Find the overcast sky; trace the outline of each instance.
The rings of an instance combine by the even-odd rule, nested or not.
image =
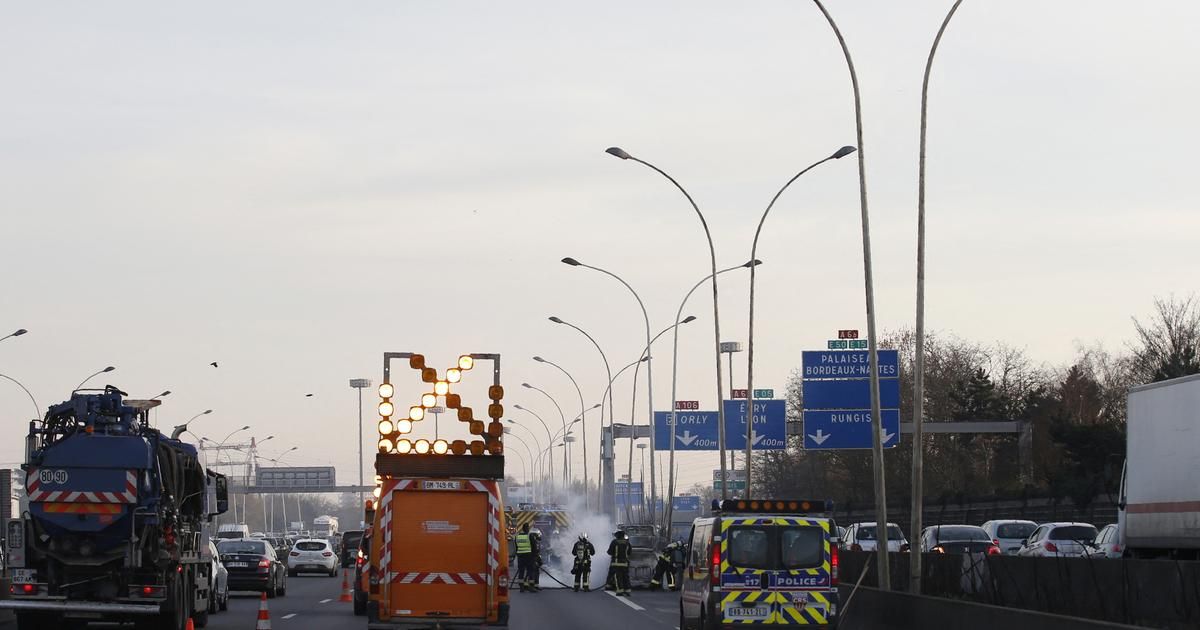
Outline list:
[[[356,481],[355,376],[380,381],[382,351],[417,351],[443,369],[462,352],[500,352],[508,399],[561,426],[552,404],[519,384],[528,380],[555,395],[570,420],[580,403],[567,378],[529,358],[537,353],[566,367],[581,382],[587,407],[599,401],[605,382],[599,356],[583,336],[545,320],[553,313],[590,331],[616,368],[636,358],[645,340],[641,314],[631,296],[611,278],[557,262],[568,255],[623,275],[643,296],[655,331],[669,325],[686,289],[708,273],[709,258],[700,224],[682,196],[656,173],[602,153],[615,144],[664,168],[687,186],[709,218],[721,267],[746,261],[758,216],[777,189],[802,167],[855,140],[851,92],[841,51],[818,10],[808,2],[305,2],[247,3],[5,2],[0,10],[0,256],[0,329],[29,328],[30,335],[0,342],[0,371],[27,384],[42,407],[63,400],[78,381],[109,363],[119,369],[98,379],[145,398],[170,388],[158,422],[167,427],[211,407],[195,432],[217,439],[248,423],[269,457],[296,445],[290,465],[337,465],[341,482]],[[1194,184],[1200,91],[1199,4],[1182,2],[967,0],[944,38],[932,80],[928,164],[928,325],[982,342],[1005,341],[1052,365],[1070,361],[1079,342],[1119,348],[1133,335],[1129,316],[1148,314],[1153,297],[1196,291],[1197,188]],[[924,57],[950,1],[831,0],[862,80],[879,328],[886,331],[913,325],[918,111]],[[803,349],[821,348],[838,328],[865,328],[856,163],[850,158],[824,165],[802,178],[778,203],[759,243],[756,385],[782,390]],[[679,395],[714,409],[712,303],[704,288],[685,311],[698,317],[681,332]],[[0,404],[9,426],[0,461],[16,466],[32,405],[19,389],[4,381]],[[746,340],[746,273],[721,282],[723,339]],[[656,408],[670,407],[670,348],[664,344],[653,363]],[[709,479],[715,455],[684,457],[683,484]],[[420,396],[415,372],[397,372],[399,407]],[[618,421],[629,420],[629,376],[616,391]],[[366,442],[373,445],[375,395],[367,396]],[[463,391],[483,416],[482,386]],[[737,357],[735,382],[745,384],[744,357]],[[464,433],[447,420],[442,435]]]

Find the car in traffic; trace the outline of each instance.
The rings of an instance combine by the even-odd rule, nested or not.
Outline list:
[[[369,575],[371,540],[369,532],[364,532],[360,538],[354,562],[355,572],[353,586],[353,611],[356,616],[366,615],[369,585]]]
[[[970,525],[952,524],[926,527],[922,532],[919,542],[919,550],[924,553],[966,554],[981,553],[989,555],[1000,555],[1001,551],[999,547],[982,527]]]
[[[1109,524],[1101,529],[1094,542],[1095,546],[1091,549],[1087,555],[1092,558],[1100,558],[1117,559],[1123,557],[1123,546],[1120,536],[1121,533],[1118,524]]]
[[[863,522],[850,525],[841,539],[841,549],[849,551],[875,551],[878,547],[878,527],[876,522]],[[900,527],[894,523],[887,523],[888,550],[892,552],[903,552],[909,550],[909,544]]]
[[[982,527],[992,539],[994,544],[1000,547],[1002,553],[1008,555],[1015,555],[1027,538],[1037,529],[1037,523],[1026,520],[1003,519],[999,520],[990,520],[984,523]]]
[[[228,589],[236,591],[259,591],[265,593],[269,599],[286,595],[286,585],[287,569],[279,559],[272,547],[262,539],[225,539],[218,544],[219,556],[228,573]]]
[[[363,536],[363,530],[348,530],[341,533],[340,559],[342,568],[352,567],[359,552],[359,544]]]
[[[299,539],[292,547],[287,558],[288,575],[293,577],[303,572],[311,573],[315,572],[324,574],[330,577],[336,577],[340,562],[329,541],[324,538]]]
[[[208,614],[214,614],[227,610],[229,597],[228,571],[221,561],[217,545],[210,539],[207,545],[206,552],[211,563],[212,568],[209,574],[210,583],[209,583]]]
[[[1056,522],[1041,524],[1029,537],[1016,555],[1027,557],[1086,557],[1095,547],[1095,541],[1098,535],[1097,529],[1091,524],[1076,522]]]

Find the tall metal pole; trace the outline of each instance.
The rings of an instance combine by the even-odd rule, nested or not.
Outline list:
[[[752,457],[753,447],[754,391],[753,377],[754,357],[754,307],[756,271],[752,265],[750,272],[748,323],[747,374],[747,415],[745,460],[746,480],[745,497],[753,497]],[[786,182],[771,200],[761,217],[752,243],[751,260],[754,260],[757,254],[757,247],[762,228],[768,215],[781,195],[798,179],[813,168],[830,160],[839,159],[854,152],[856,148],[849,146],[843,146],[833,154],[806,167]],[[730,353],[731,391],[733,387],[732,382],[732,353]]]
[[[40,407],[31,392],[20,382],[14,378],[0,373],[0,378],[4,378],[14,383],[24,391],[34,405],[36,414],[35,419],[41,420],[43,416],[40,410]]]
[[[563,427],[563,433],[565,433],[567,425],[565,418],[560,405],[557,402],[548,392],[537,387],[533,386],[528,383],[522,383],[522,387],[534,390],[539,392],[548,398],[554,405],[560,415]],[[563,490],[569,492],[569,480],[567,477],[567,454],[565,446],[563,452]]]
[[[543,425],[548,439],[548,444],[547,449],[549,449],[553,442],[553,438],[546,422],[535,412],[520,405],[514,405],[514,409],[524,411],[535,417]],[[554,482],[552,474],[548,479],[550,492],[552,495],[554,488]]]
[[[606,152],[624,160],[632,160],[650,168],[669,180],[686,198],[693,208],[702,224],[710,254],[711,270],[710,276],[713,292],[714,342],[714,355],[716,371],[716,377],[718,416],[718,437],[720,453],[722,478],[726,477],[726,445],[723,382],[720,349],[721,336],[720,331],[719,302],[717,276],[718,275],[714,245],[706,219],[689,193],[672,177],[657,166],[631,155],[617,147],[610,147]],[[728,499],[727,483],[722,486],[722,499]]]
[[[914,371],[914,397],[911,525],[910,536],[919,537],[923,527],[923,451],[925,336],[925,216],[926,170],[926,139],[928,92],[932,64],[939,44],[950,21],[963,1],[956,0],[944,19],[932,44],[925,68],[922,87],[920,122],[918,192],[917,281]],[[922,557],[920,553],[910,553],[910,568],[909,593],[921,594],[922,566]]]
[[[602,397],[600,414],[601,422],[601,442],[597,476],[598,476],[599,508],[601,513],[608,514],[615,519],[614,482],[613,458],[605,456],[604,435],[604,408],[606,401],[609,413],[607,426],[611,429],[613,417],[611,389],[606,389],[606,396]],[[547,318],[552,322],[569,326],[585,336],[597,350],[601,357],[605,367],[607,377],[610,384],[613,379],[610,365],[603,350],[593,337],[581,328],[554,316]],[[586,424],[584,428],[585,450],[585,466],[586,464]]]
[[[881,435],[882,429],[873,280],[865,165],[865,154],[861,99],[858,79],[849,49],[836,23],[820,0],[813,0],[825,17],[835,34],[845,57],[851,80],[854,97],[858,162],[864,269],[865,301],[868,335],[873,444],[872,443],[878,545],[877,550],[878,585],[882,590],[890,590],[890,577],[888,549],[886,486]]]
[[[364,486],[363,424],[363,389],[371,386],[371,381],[368,379],[349,379],[349,386],[358,390],[358,469],[359,487]],[[365,501],[364,493],[360,490],[358,498],[358,502],[359,506],[364,505]]]
[[[534,357],[534,360],[545,363],[554,367],[566,375],[576,389],[581,409],[580,419],[582,424],[581,431],[583,435],[583,475],[585,506],[585,510],[590,508],[588,497],[589,482],[587,464],[586,408],[580,387],[571,374],[559,365],[553,362],[540,357]]]

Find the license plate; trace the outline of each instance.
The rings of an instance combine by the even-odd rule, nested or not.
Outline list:
[[[229,568],[248,568],[249,564],[245,562],[231,562],[226,565],[228,569]]]
[[[37,581],[37,574],[35,569],[11,569],[12,581],[15,584],[35,584]]]
[[[725,610],[725,616],[727,619],[742,620],[759,620],[768,618],[771,613],[770,606],[746,606],[728,605]]]
[[[461,481],[441,480],[427,480],[422,482],[422,490],[461,490]]]

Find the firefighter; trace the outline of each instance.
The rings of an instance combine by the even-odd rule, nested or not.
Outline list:
[[[531,572],[531,582],[530,587],[533,592],[540,592],[540,582],[541,568],[543,564],[542,553],[542,532],[536,527],[531,529],[530,533],[532,546],[532,554],[530,570]]]
[[[528,523],[522,525],[520,532],[515,538],[516,544],[518,569],[517,579],[521,593],[531,589],[533,565],[534,543]]]
[[[667,588],[673,591],[677,589],[675,578],[675,567],[674,559],[675,553],[678,543],[673,542],[666,547],[663,551],[659,553],[653,576],[649,586],[650,590],[659,590],[663,585],[664,575]]]
[[[574,560],[572,571],[574,577],[574,591],[577,592],[582,588],[585,593],[590,591],[591,558],[595,553],[595,548],[588,539],[587,532],[580,534],[572,549]]]
[[[607,552],[611,559],[611,566],[613,570],[615,586],[615,595],[623,595],[627,597],[631,596],[629,572],[629,565],[631,546],[623,530],[617,530],[614,534],[614,538],[611,542]]]

